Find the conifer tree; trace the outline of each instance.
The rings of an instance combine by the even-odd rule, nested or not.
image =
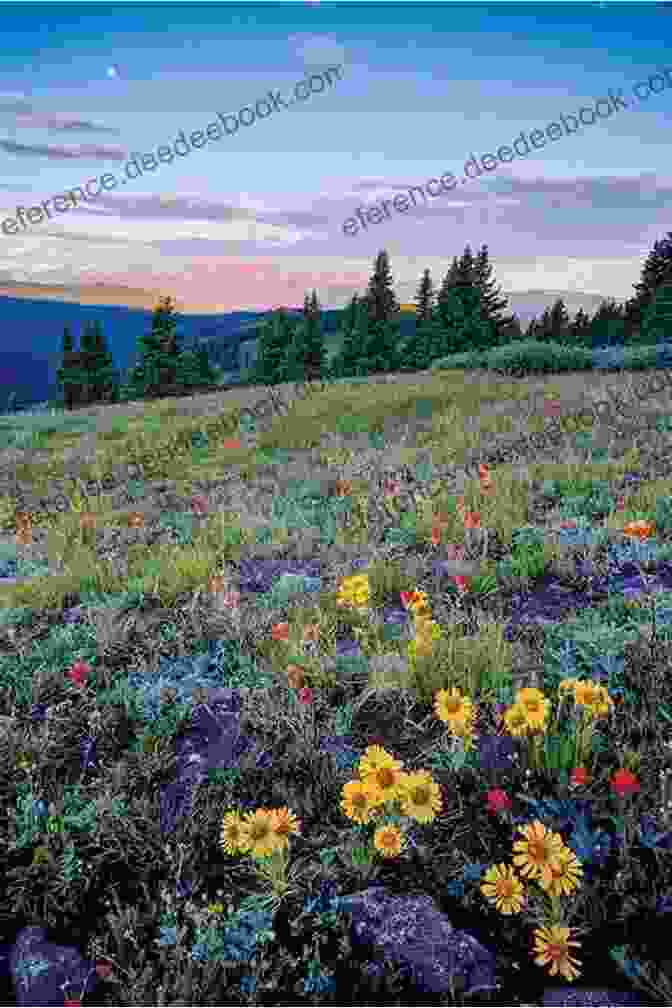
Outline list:
[[[614,299],[603,299],[592,318],[588,322],[583,334],[584,346],[591,348],[623,345],[625,338],[626,323],[624,317],[624,308],[616,303]]]
[[[310,297],[304,296],[303,317],[295,328],[287,362],[287,381],[314,381],[326,374],[327,366],[325,342],[321,318],[321,311],[315,289]]]
[[[495,346],[497,342],[496,322],[488,317],[483,305],[481,289],[478,283],[475,262],[468,244],[459,262],[455,260],[444,280],[439,295],[436,314],[437,327],[433,336],[431,355],[432,359],[440,358],[455,353],[476,349],[486,349]]]
[[[58,383],[63,387],[63,401],[66,409],[71,409],[80,404],[82,395],[80,384],[81,378],[76,360],[77,353],[74,348],[74,342],[69,328],[66,324],[64,328],[62,343],[62,365],[58,368],[56,373]]]
[[[366,338],[359,358],[358,367],[361,374],[392,371],[400,363],[398,350],[400,321],[400,310],[399,303],[394,292],[388,254],[383,250],[377,255],[365,298],[368,309],[368,322]]]
[[[502,310],[508,306],[508,298],[500,298],[501,290],[499,286],[495,291],[495,282],[491,278],[493,268],[488,259],[488,246],[484,244],[476,257],[473,270],[474,281],[480,292],[482,308],[485,317],[494,323],[496,338],[494,345],[500,345],[506,342],[505,333],[509,331],[513,323],[513,316],[502,316]]]
[[[635,334],[642,324],[644,314],[651,303],[659,287],[668,282],[672,281],[672,232],[668,232],[666,237],[653,243],[654,247],[647,258],[642,269],[640,282],[634,286],[636,291],[635,296],[627,301],[625,307],[625,318],[628,341],[637,342]]]
[[[445,308],[451,292],[457,284],[457,279],[460,272],[460,266],[457,257],[453,257],[453,262],[441,284],[438,294],[436,309],[436,315],[440,324],[445,325]]]
[[[339,330],[339,334],[341,338],[341,347],[331,364],[331,370],[334,377],[341,378],[351,377],[358,374],[358,362],[361,354],[362,346],[368,330],[368,307],[365,299],[355,294],[344,312],[342,324]]]
[[[429,366],[431,348],[435,341],[437,324],[434,314],[434,293],[429,269],[425,269],[416,295],[416,304],[415,327],[414,331],[401,347],[401,368],[410,371],[425,369]]]
[[[284,309],[280,308],[273,312],[270,318],[266,319],[258,328],[257,358],[251,372],[251,381],[255,383],[272,385],[286,381],[288,355],[294,339],[294,335],[291,324]]]
[[[158,306],[154,309],[151,332],[138,338],[138,348],[140,359],[130,374],[130,384],[137,398],[154,397],[175,389],[179,354],[176,333],[175,307],[169,296],[161,300]]]
[[[658,287],[653,299],[643,315],[639,343],[644,344],[653,344],[667,342],[672,342],[672,281]]]

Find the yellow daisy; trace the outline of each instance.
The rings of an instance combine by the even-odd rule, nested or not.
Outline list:
[[[220,837],[220,843],[226,853],[233,854],[243,852],[246,848],[246,839],[244,833],[244,823],[242,817],[238,811],[234,810],[225,814],[223,818]]]
[[[518,704],[514,704],[506,710],[504,714],[504,723],[507,732],[515,737],[522,736],[528,732],[529,725],[524,708]]]
[[[592,706],[596,701],[599,694],[597,684],[590,681],[578,681],[574,687],[574,700],[577,705],[588,707]]]
[[[434,702],[434,709],[438,718],[448,725],[450,729],[459,729],[472,721],[473,715],[473,704],[470,698],[462,695],[458,689],[451,688],[437,691]]]
[[[534,934],[535,944],[534,951],[537,955],[534,961],[538,965],[543,966],[551,962],[550,975],[554,976],[561,973],[570,983],[580,975],[580,970],[574,968],[581,964],[571,956],[570,946],[579,947],[579,942],[569,941],[570,929],[559,926],[536,928]]]
[[[559,864],[559,856],[564,847],[562,838],[559,834],[548,831],[540,821],[536,821],[523,827],[519,830],[526,839],[514,842],[513,850],[517,852],[513,859],[514,864],[524,876],[550,883],[552,879],[551,867]]]
[[[547,718],[550,705],[550,701],[546,699],[541,691],[535,688],[524,688],[517,691],[516,699],[516,703],[522,707],[525,712],[525,716],[528,723],[531,727],[536,729],[543,728]]]
[[[480,887],[482,893],[490,901],[494,903],[498,911],[506,915],[510,915],[521,911],[525,897],[523,884],[514,871],[512,867],[502,863],[491,867],[484,875],[484,882]]]
[[[421,823],[428,823],[433,821],[437,812],[441,809],[442,802],[439,785],[425,769],[405,774],[402,783],[403,789],[401,797],[401,805],[403,813]]]
[[[372,793],[370,784],[362,780],[352,780],[343,785],[341,792],[342,796],[340,807],[346,816],[361,825],[366,825],[370,821],[371,816],[377,805],[376,795]]]
[[[271,811],[272,828],[278,841],[284,848],[288,846],[289,839],[291,835],[298,835],[300,832],[300,824],[295,815],[291,813],[287,807],[277,808]]]
[[[392,823],[379,828],[375,831],[373,839],[374,847],[385,857],[397,857],[406,844],[406,839],[400,829]]]
[[[570,895],[580,884],[580,877],[583,873],[583,869],[575,853],[565,846],[558,856],[558,863],[550,867],[552,879],[551,883],[541,882],[542,888],[551,895]]]
[[[384,768],[393,768],[399,770],[403,768],[403,763],[390,754],[386,749],[379,745],[369,745],[364,752],[358,763],[358,773],[362,777],[371,773],[376,770]]]
[[[268,857],[281,846],[274,832],[271,811],[264,809],[259,809],[251,813],[247,813],[244,817],[242,832],[248,847],[253,857]]]

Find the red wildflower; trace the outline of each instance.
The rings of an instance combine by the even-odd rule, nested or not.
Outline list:
[[[576,767],[571,771],[570,778],[570,784],[573,786],[586,786],[590,780],[590,776],[587,770],[583,767]]]
[[[640,784],[637,777],[632,773],[626,769],[619,769],[612,777],[610,782],[612,791],[621,797],[634,793],[640,790]]]
[[[297,698],[300,703],[306,705],[310,705],[312,702],[314,697],[313,690],[308,687],[303,687],[297,691]]]
[[[71,667],[66,674],[66,677],[74,684],[78,686],[84,686],[88,676],[92,670],[90,665],[86,662],[79,660],[77,660]]]
[[[452,579],[460,592],[466,592],[469,587],[469,580],[467,576],[461,575],[454,575]]]
[[[511,807],[511,801],[508,795],[501,789],[495,788],[489,790],[486,795],[488,812],[495,813],[502,811],[509,811]]]

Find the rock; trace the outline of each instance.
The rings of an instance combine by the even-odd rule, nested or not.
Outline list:
[[[429,896],[395,896],[382,887],[373,886],[355,895],[344,898],[343,903],[352,918],[353,945],[359,940],[371,944],[392,961],[409,969],[412,980],[423,993],[449,994],[452,975],[454,988],[469,994],[496,990],[495,957],[467,932],[455,930]]]
[[[18,934],[9,954],[9,965],[16,993],[16,1004],[22,1006],[63,1006],[65,997],[80,998],[83,991],[89,993],[95,988],[97,979],[93,962],[82,959],[78,950],[71,946],[60,946],[46,940],[46,932],[42,927],[29,926],[22,929]]]

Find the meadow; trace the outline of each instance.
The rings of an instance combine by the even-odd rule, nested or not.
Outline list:
[[[245,388],[205,396],[19,415],[0,420],[0,785],[4,815],[0,821],[0,944],[31,923],[94,962],[95,991],[75,983],[58,1003],[74,1005],[539,1004],[549,986],[617,987],[638,992],[640,1005],[672,1002],[672,970],[663,927],[670,904],[672,680],[666,675],[672,653],[672,411],[667,390],[647,398],[636,418],[615,429],[590,419],[567,425],[553,444],[521,453],[519,439],[570,413],[577,400],[605,400],[604,382],[627,391],[634,382],[629,371],[507,376],[477,368],[427,371],[307,387]],[[350,896],[376,883],[402,894],[427,893],[451,921],[497,953],[497,991],[418,995],[403,970],[356,952],[343,907]],[[233,767],[207,770],[182,817],[163,810],[160,795],[177,770],[176,744],[227,694],[241,726]]]

